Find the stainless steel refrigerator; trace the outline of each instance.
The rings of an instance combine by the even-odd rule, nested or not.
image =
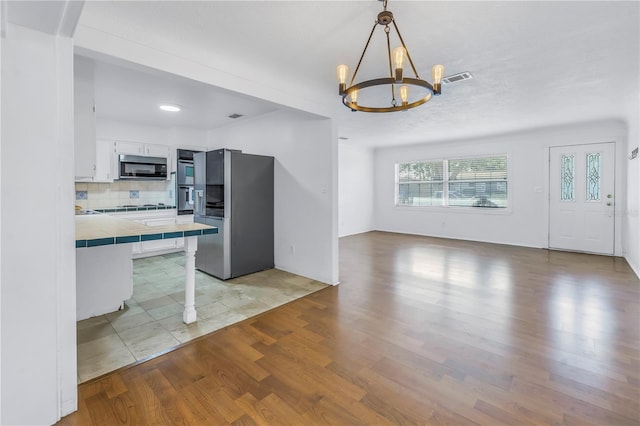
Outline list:
[[[194,218],[196,222],[219,227],[219,233],[199,237],[196,255],[196,268],[206,273],[222,279],[228,279],[274,267],[274,157],[246,154],[236,150],[220,149],[212,151],[194,154],[195,199],[194,208]]]

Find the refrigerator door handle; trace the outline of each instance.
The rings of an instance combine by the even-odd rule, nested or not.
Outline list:
[[[195,193],[195,200],[194,198],[195,204],[194,211],[199,214],[202,215],[204,214],[203,203],[204,190],[196,190]]]

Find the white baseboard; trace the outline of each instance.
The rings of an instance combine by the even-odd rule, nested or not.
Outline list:
[[[632,262],[630,258],[627,256],[625,256],[625,259],[638,278],[640,279],[640,267]]]

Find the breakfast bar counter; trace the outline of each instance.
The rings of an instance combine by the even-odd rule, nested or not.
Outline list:
[[[161,239],[186,237],[217,233],[217,228],[198,223],[194,223],[157,226],[150,226],[104,214],[97,214],[93,215],[76,215],[76,248],[128,243]]]
[[[183,321],[188,324],[196,321],[195,300],[195,253],[197,249],[197,236],[218,233],[218,228],[198,223],[177,224],[157,226],[151,226],[104,214],[76,215],[76,269],[77,321],[117,310],[124,306],[124,301],[132,297],[133,289],[132,243],[173,238],[184,238],[185,266],[185,306]]]

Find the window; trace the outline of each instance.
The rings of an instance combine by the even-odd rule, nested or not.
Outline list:
[[[404,163],[398,164],[396,169],[397,191],[396,206],[445,206],[470,207],[507,208],[508,198],[507,155],[498,156],[443,159],[444,160]]]
[[[402,163],[398,165],[398,205],[425,206],[438,205],[442,205],[442,197],[444,181],[444,166],[442,161],[432,161],[428,162]]]

